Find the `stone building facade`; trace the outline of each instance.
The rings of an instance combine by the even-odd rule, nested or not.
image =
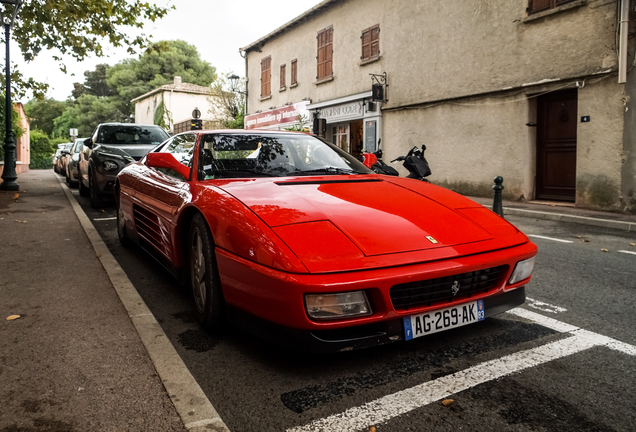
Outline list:
[[[504,198],[519,200],[550,200],[575,203],[579,207],[636,213],[636,74],[634,70],[634,0],[452,0],[444,2],[429,0],[326,0],[300,16],[244,48],[248,86],[247,123],[281,108],[302,103],[310,117],[326,118],[326,138],[355,154],[377,148],[380,137],[386,161],[404,154],[414,146],[427,145],[426,154],[433,171],[430,181],[468,195],[492,196],[492,178],[499,174],[505,178]],[[385,103],[371,103],[372,80],[386,76]],[[619,83],[618,72],[626,71],[626,82]],[[622,51],[627,51],[627,61],[618,62]],[[274,130],[283,126],[275,123],[265,126]],[[622,15],[627,30],[619,31]],[[625,5],[629,13],[620,14]]]

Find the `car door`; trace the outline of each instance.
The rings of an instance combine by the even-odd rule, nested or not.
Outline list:
[[[89,170],[89,162],[92,151],[92,149],[87,146],[83,146],[83,148],[79,156],[79,165],[78,169],[79,181],[83,183],[85,187],[89,187],[89,180],[88,176]],[[96,129],[91,137],[93,144],[97,133]]]
[[[173,170],[165,168],[147,167],[144,171],[144,175],[140,176],[135,186],[135,203],[133,207],[133,215],[139,238],[152,246],[172,263],[174,250],[172,242],[179,211],[190,198],[188,183],[193,176],[193,172],[188,179]],[[192,167],[196,139],[196,135],[192,133],[186,133],[175,136],[155,151],[159,152],[170,153],[181,163],[186,166]]]

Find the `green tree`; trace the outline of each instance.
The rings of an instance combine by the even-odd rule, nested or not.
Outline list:
[[[47,169],[52,168],[52,162],[53,154],[56,149],[53,145],[47,133],[37,129],[32,129],[30,132],[30,162],[29,169]]]
[[[53,136],[58,137],[69,137],[69,130],[77,127],[79,136],[88,137],[94,130],[98,124],[108,122],[122,122],[126,120],[129,114],[120,110],[119,104],[111,97],[99,97],[88,94],[84,94],[78,98],[77,102],[70,104],[62,114],[54,120],[55,125]]]
[[[35,99],[31,100],[24,105],[24,108],[30,124],[31,129],[38,129],[50,136],[53,132],[54,126],[54,119],[60,116],[66,108],[67,103],[55,100],[51,98],[40,100]]]
[[[131,100],[163,85],[173,83],[175,76],[182,76],[182,82],[204,86],[208,86],[217,79],[216,68],[200,58],[197,48],[180,39],[175,41],[162,41],[154,43],[137,59],[127,59],[115,65],[107,71],[107,82],[110,87],[115,90],[122,110],[125,105],[131,114],[133,113]]]
[[[147,20],[154,21],[166,15],[171,8],[160,7],[145,0],[78,0],[68,1],[46,0],[28,0],[22,7],[17,16],[12,36],[18,45],[25,61],[30,61],[43,51],[48,53],[55,49],[64,55],[69,55],[77,61],[82,61],[90,56],[104,56],[104,45],[127,46],[129,54],[134,54],[136,49],[143,48],[148,45],[149,39],[145,34],[131,36],[130,28],[142,28]],[[37,98],[43,98],[49,84],[39,83],[30,78],[26,78],[17,70],[12,73],[16,97],[23,97],[26,92],[31,90]],[[61,55],[52,55],[59,63],[61,70],[66,71]],[[6,14],[12,14],[14,6],[7,5]]]

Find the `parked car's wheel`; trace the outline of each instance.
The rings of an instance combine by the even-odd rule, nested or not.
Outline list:
[[[82,180],[81,173],[78,181],[78,185],[79,191],[80,196],[85,197],[89,195],[89,190],[84,184]]]
[[[103,207],[104,203],[100,195],[97,183],[93,175],[95,174],[89,173],[89,187],[90,203],[92,208],[98,209]]]
[[[214,251],[214,243],[208,226],[202,215],[198,214],[191,221],[189,240],[189,249],[188,254],[189,258],[190,280],[196,311],[197,318],[205,329],[218,333],[226,328],[226,322],[225,306]]]
[[[127,248],[132,246],[132,241],[127,237],[126,232],[125,220],[121,208],[119,204],[119,198],[117,201],[118,205],[117,206],[117,230],[118,238],[120,243],[123,247]]]

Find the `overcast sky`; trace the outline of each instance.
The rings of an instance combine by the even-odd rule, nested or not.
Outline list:
[[[181,39],[197,47],[201,57],[217,68],[217,72],[233,71],[240,76],[244,76],[244,62],[237,49],[253,42],[319,3],[320,0],[173,0],[155,0],[156,5],[174,4],[176,9],[169,12],[165,18],[154,23],[149,23],[143,30],[146,35],[151,34],[153,41]],[[80,63],[67,56],[66,61],[68,73],[64,74],[51,58],[52,53],[44,51],[33,61],[27,64],[22,60],[17,45],[11,44],[11,57],[26,78],[30,77],[51,84],[47,96],[59,100],[64,100],[70,96],[74,82],[84,82],[84,71],[93,69],[99,63],[115,64],[123,59],[131,57],[124,49],[108,49],[109,57],[94,57]],[[32,95],[28,95],[22,102],[26,102]]]

